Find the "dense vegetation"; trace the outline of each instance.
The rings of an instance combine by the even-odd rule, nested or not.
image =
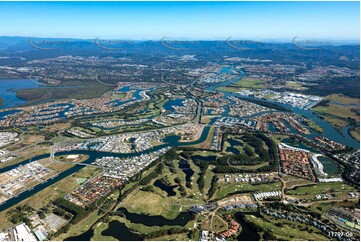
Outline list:
[[[71,221],[72,224],[74,224],[78,222],[84,218],[87,214],[87,211],[83,208],[69,201],[62,197],[58,197],[53,203],[55,205],[61,208],[70,213],[74,216],[72,220]]]

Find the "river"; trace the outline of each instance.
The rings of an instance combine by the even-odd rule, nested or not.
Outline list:
[[[90,157],[83,163],[89,164],[93,162],[98,158],[109,156],[121,157],[121,158],[138,156],[144,153],[149,153],[168,146],[185,146],[198,144],[206,140],[211,126],[205,126],[199,139],[191,142],[179,142],[179,137],[174,135],[169,136],[164,139],[165,144],[159,145],[145,151],[127,154],[121,154],[108,152],[104,152],[81,150],[75,150],[57,153],[57,155],[74,154],[86,154]],[[313,120],[320,120],[316,122],[324,129],[323,137],[324,136],[330,139],[354,148],[359,148],[359,143],[350,136],[347,131],[347,126],[341,134],[327,122],[318,118],[312,111],[293,107],[287,104],[283,104],[275,103],[292,110],[292,112],[302,115]],[[55,177],[35,186],[30,190],[24,192],[0,205],[0,212],[18,203],[40,191],[50,186],[68,176],[78,171],[85,166],[75,165],[69,169],[60,173]],[[0,169],[0,173],[5,172],[18,166],[19,165],[23,165],[27,163],[49,157],[49,154],[43,154],[23,161],[15,165],[13,165]],[[244,77],[244,72],[241,73],[235,80],[219,83],[208,88],[205,90],[213,91],[218,87],[228,85],[241,79]],[[152,225],[154,221],[146,220],[142,218],[139,221],[148,225]],[[310,135],[305,135],[308,139],[320,134],[316,132],[312,131]],[[222,92],[227,96],[233,95],[242,97],[240,95],[226,92]],[[213,124],[217,118],[212,118],[209,124]],[[133,219],[138,221],[138,217],[131,215]],[[227,116],[229,112],[225,112],[222,116]],[[160,220],[156,223],[162,224]],[[257,97],[252,99],[257,100]],[[115,225],[116,221],[111,226]]]

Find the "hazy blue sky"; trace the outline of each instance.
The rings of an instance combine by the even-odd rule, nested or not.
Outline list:
[[[98,36],[105,38],[158,39],[164,36],[168,38],[210,39],[223,39],[230,36],[244,38],[288,38],[296,36],[322,38],[359,39],[359,2],[131,2],[0,2],[0,36],[27,36],[50,37],[94,38]]]

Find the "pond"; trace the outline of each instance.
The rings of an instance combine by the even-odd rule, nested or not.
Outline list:
[[[156,180],[153,184],[155,186],[166,192],[167,192],[168,197],[169,196],[175,196],[176,194],[177,193],[173,190],[177,187],[177,185],[169,186],[165,184],[160,180]]]
[[[170,226],[184,226],[190,221],[194,219],[194,215],[190,212],[183,212],[179,213],[177,217],[173,219],[167,219],[164,217],[160,215],[146,215],[135,213],[128,212],[128,210],[124,208],[120,208],[116,211],[122,212],[127,220],[132,221],[130,222],[135,223],[142,224],[146,226],[160,226],[160,227],[169,225]]]
[[[179,168],[185,173],[186,177],[185,176],[186,182],[190,182],[191,180],[192,175],[193,177],[194,172],[191,168],[187,160],[181,159],[178,165]]]
[[[235,216],[236,221],[241,224],[242,229],[241,233],[237,236],[237,240],[240,241],[258,241],[260,240],[260,236],[259,235],[256,231],[252,230],[251,226],[244,220],[243,215],[246,214],[251,214],[256,216],[256,213],[248,213],[236,212],[234,216]]]
[[[242,143],[240,141],[230,138],[229,139],[228,137],[227,142],[231,143],[230,144],[229,148],[228,146],[226,150],[228,152],[230,152],[234,154],[240,154],[240,150],[234,147],[237,146],[241,146],[242,148]]]
[[[90,241],[94,234],[94,232],[92,228],[90,228],[90,229],[76,236],[69,237],[63,240],[66,241]]]
[[[109,227],[105,230],[101,232],[101,235],[104,236],[111,236],[120,241],[137,241],[141,240],[141,236],[140,235],[136,233],[131,231],[125,224],[117,220],[114,220],[109,223]]]
[[[166,103],[164,104],[163,108],[169,111],[174,112],[175,110],[173,106],[183,106],[182,102],[186,100],[184,99],[176,99],[174,100],[170,100]]]
[[[337,163],[329,158],[324,156],[319,156],[317,159],[320,161],[323,166],[323,171],[329,175],[332,175],[330,176],[337,174],[338,169],[339,167]]]
[[[204,156],[198,155],[195,155],[191,156],[192,160],[196,160],[209,161],[214,161],[216,160],[216,156]]]

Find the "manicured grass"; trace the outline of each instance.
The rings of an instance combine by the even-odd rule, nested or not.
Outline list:
[[[126,208],[129,212],[141,214],[141,213],[145,214],[154,215],[161,215],[169,219],[174,219],[179,213],[173,211],[165,210],[164,206],[171,203],[169,198],[161,196],[153,192],[149,192],[138,190],[134,191],[124,199],[121,206]]]
[[[213,232],[218,233],[227,229],[228,227],[227,223],[220,217],[217,215],[216,215],[212,217],[212,226]]]
[[[218,199],[226,197],[229,194],[235,192],[241,192],[243,191],[247,193],[248,192],[261,192],[272,191],[281,190],[281,182],[274,182],[274,183],[255,185],[254,185],[247,183],[238,183],[240,184],[235,183],[233,184],[217,183],[217,191],[214,196],[213,199]]]
[[[88,230],[102,215],[100,217],[97,213],[99,212],[96,210],[95,210],[86,217],[81,221],[75,224],[73,224],[70,226],[70,230],[66,233],[60,234],[59,236],[52,239],[53,240],[61,241],[67,238],[72,236],[76,236]]]
[[[180,233],[182,234],[179,234],[167,235],[156,238],[148,240],[150,241],[188,241],[189,239],[187,234],[185,233]]]
[[[97,223],[94,229],[94,234],[91,240],[96,241],[116,241],[118,240],[111,236],[103,236],[102,237],[101,232],[105,230],[109,227],[108,223],[98,222],[100,223]]]
[[[206,194],[208,194],[208,192],[211,186],[212,179],[214,175],[215,174],[211,171],[212,167],[210,166],[209,166],[206,172],[204,182],[204,189],[203,193]]]
[[[287,190],[286,193],[291,195],[320,194],[325,193],[340,192],[344,192],[351,191],[356,192],[357,190],[351,186],[348,185],[344,183],[318,183],[317,185],[309,186],[299,187],[293,190]]]
[[[293,228],[288,225],[288,220],[270,220],[270,221],[250,215],[245,215],[245,220],[258,226],[262,228],[263,232],[262,233],[266,232],[273,235],[279,240],[317,240],[315,241],[324,240],[329,240],[328,238],[322,235],[315,232],[311,233],[306,230],[302,231],[298,228]],[[275,225],[275,221],[279,222],[282,225]],[[306,226],[312,230],[314,230],[311,226]]]

